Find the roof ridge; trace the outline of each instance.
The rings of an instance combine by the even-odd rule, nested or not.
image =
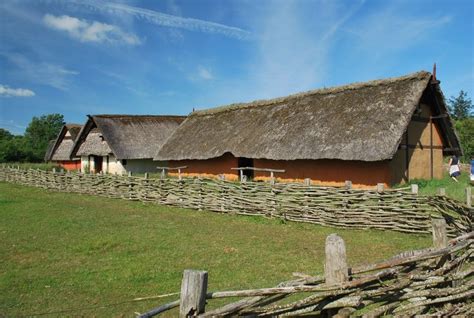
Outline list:
[[[297,98],[301,98],[314,95],[318,95],[333,94],[345,91],[391,84],[397,82],[414,79],[420,79],[431,75],[432,74],[424,70],[402,76],[368,81],[364,82],[358,82],[325,88],[320,88],[270,99],[262,99],[249,102],[238,103],[234,103],[206,109],[194,111],[188,116],[202,116],[220,113],[230,111],[261,106],[269,106],[289,100]]]
[[[185,115],[148,115],[130,114],[98,114],[94,115],[88,115],[92,117],[109,118],[119,118],[136,117],[134,118],[143,117],[162,118],[181,118],[188,117]]]

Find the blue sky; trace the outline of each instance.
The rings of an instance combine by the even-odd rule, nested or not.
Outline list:
[[[438,78],[447,97],[457,94],[463,88],[472,99],[474,90],[474,1],[466,0],[447,1],[317,0],[281,1],[225,0],[102,1],[94,0],[5,0],[0,2],[0,126],[16,134],[22,134],[32,117],[50,113],[62,113],[67,122],[84,123],[87,114],[115,113],[124,114],[187,114],[193,110],[234,103],[276,97],[307,90],[406,74],[420,70],[431,71],[434,61],[438,67]]]

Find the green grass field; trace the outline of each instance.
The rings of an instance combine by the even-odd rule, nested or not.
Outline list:
[[[400,251],[431,246],[431,237],[426,235],[413,235],[373,230],[346,230],[258,218],[226,215],[82,195],[51,192],[40,189],[0,183],[0,316],[26,316],[39,315],[51,317],[62,316],[133,317],[135,312],[143,312],[159,304],[174,300],[175,297],[139,302],[127,302],[134,298],[164,294],[179,291],[183,269],[200,269],[209,271],[209,291],[249,288],[270,287],[281,281],[291,279],[293,271],[312,274],[323,273],[324,243],[327,235],[336,232],[345,238],[350,265],[369,263],[387,258]],[[112,303],[116,304],[103,308],[99,307]]]
[[[466,196],[465,189],[470,186],[470,178],[469,173],[463,172],[461,176],[457,178],[459,182],[455,182],[446,172],[443,179],[437,180],[414,180],[410,181],[410,184],[419,184],[419,191],[420,195],[436,195],[439,188],[446,188],[446,196],[450,197],[457,200],[466,203]],[[407,185],[399,185],[402,187]]]

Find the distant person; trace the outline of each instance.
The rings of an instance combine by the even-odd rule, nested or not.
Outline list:
[[[473,183],[474,183],[474,156],[472,157],[471,158],[470,173],[470,182]]]
[[[449,173],[451,177],[454,181],[458,182],[457,177],[460,176],[459,158],[455,155],[454,155],[450,158],[449,163]]]

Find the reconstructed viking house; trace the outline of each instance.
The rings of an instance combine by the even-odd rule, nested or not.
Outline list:
[[[53,162],[58,164],[62,167],[67,170],[80,170],[80,158],[70,158],[70,154],[73,147],[75,141],[82,127],[81,125],[75,124],[65,124],[62,128],[56,139],[51,141],[49,145],[44,159],[47,162]]]
[[[180,116],[127,115],[95,115],[89,116],[77,139],[71,152],[71,157],[77,156],[81,158],[81,171],[85,172],[121,174],[128,172],[157,172],[156,166],[166,164],[152,161],[156,147],[160,147],[186,117]]]
[[[371,186],[380,183],[391,185],[417,178],[441,178],[443,173],[442,165],[443,155],[461,154],[459,142],[450,119],[439,83],[430,73],[423,71],[401,77],[354,84],[334,88],[320,89],[276,99],[258,101],[193,112],[188,117],[155,155],[155,160],[167,160],[170,166],[188,166],[183,171],[191,175],[216,175],[223,174],[236,179],[239,172],[230,168],[243,167],[270,168],[285,171],[274,175],[278,178],[298,180],[309,178],[316,184],[339,185],[348,180],[359,186]],[[246,176],[259,180],[268,177],[268,172],[246,170]]]

